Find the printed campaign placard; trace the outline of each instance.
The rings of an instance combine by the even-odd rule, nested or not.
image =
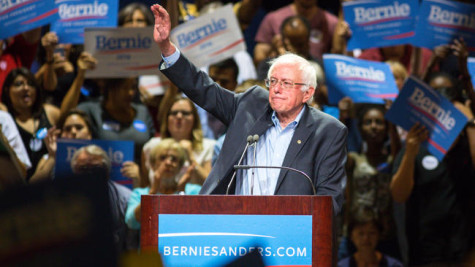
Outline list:
[[[336,105],[341,98],[348,96],[356,103],[370,103],[383,104],[385,99],[395,99],[398,94],[398,89],[393,75],[388,64],[384,63],[357,59],[346,56],[331,54],[327,54],[323,56],[323,61],[325,69],[326,82],[328,87],[328,96],[330,104]]]
[[[70,165],[73,154],[78,148],[92,144],[99,146],[107,153],[111,161],[111,169],[110,178],[111,180],[128,187],[132,190],[132,180],[122,176],[120,170],[124,161],[134,161],[134,143],[131,141],[120,141],[98,140],[65,139],[58,139],[57,144],[57,148],[55,168],[55,179],[61,179],[71,177],[73,173]]]
[[[51,31],[56,32],[56,33],[61,43],[84,44],[84,29],[92,27],[117,27],[118,4],[118,0],[55,0],[55,4],[58,10],[58,15],[57,20],[51,24]]]
[[[233,56],[235,53],[246,49],[242,33],[231,5],[229,4],[214,11],[214,12],[204,15],[175,27],[171,33],[171,40],[189,60],[199,67],[203,67],[220,61]]]
[[[54,4],[54,0],[8,0],[6,1],[2,0],[0,3],[0,39],[4,39],[32,29],[46,25],[56,19],[56,14],[58,11]]]
[[[418,21],[415,30],[415,36],[413,40],[414,45],[431,49],[437,46],[452,43],[454,39],[462,37],[466,42],[468,51],[473,55],[475,52],[475,4],[468,4],[454,1],[442,0],[423,0],[420,8]]]
[[[141,28],[85,28],[85,50],[93,55],[98,61],[95,69],[86,72],[86,78],[120,78],[159,73],[158,66],[161,59],[161,53],[157,45],[153,40],[153,27],[145,27]]]
[[[414,77],[409,77],[395,101],[385,115],[386,119],[400,126],[408,131],[417,121],[426,127],[430,133],[428,140],[421,144],[426,146],[429,152],[441,161],[450,147],[466,124],[468,120],[466,116],[462,113],[448,100],[426,84]]]
[[[312,266],[312,215],[212,215],[194,214],[190,215],[176,214],[159,214],[158,219],[158,249],[166,266],[223,266],[239,257],[256,250],[260,253],[266,266]]]
[[[467,65],[468,69],[471,79],[472,84],[475,90],[475,58],[468,58],[468,60]]]
[[[348,50],[361,49],[398,45],[410,43],[414,34],[414,26],[419,6],[418,1],[410,0],[401,0],[397,1],[391,0],[364,0],[362,1],[349,1],[343,3],[344,18],[352,31],[352,35],[348,41]]]

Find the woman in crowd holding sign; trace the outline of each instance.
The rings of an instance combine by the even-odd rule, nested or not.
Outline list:
[[[6,78],[3,86],[2,97],[2,101],[5,105],[12,116],[14,118],[20,133],[20,135],[29,155],[32,165],[27,174],[27,181],[33,175],[42,156],[47,153],[47,149],[43,141],[47,133],[48,129],[55,125],[59,118],[60,113],[58,108],[48,104],[43,104],[42,92],[33,75],[27,68],[19,68],[11,71]]]
[[[450,100],[470,121],[452,145],[442,161],[433,156],[420,144],[428,139],[429,134],[425,127],[415,124],[408,133],[405,147],[399,154],[395,161],[390,189],[395,202],[405,204],[405,221],[396,221],[400,230],[399,236],[408,247],[403,247],[401,251],[408,251],[408,255],[402,258],[410,265],[433,266],[438,263],[442,266],[473,266],[475,262],[467,262],[466,256],[474,252],[475,246],[475,198],[473,192],[475,185],[475,134],[474,111],[470,107],[470,100],[464,104],[456,100],[460,94],[454,87],[447,88],[439,92]]]
[[[37,170],[31,178],[30,182],[36,182],[46,180],[51,180],[54,176],[53,172],[56,161],[56,157],[57,145],[56,141],[58,137],[72,139],[84,139],[89,140],[93,138],[92,125],[88,116],[82,111],[73,109],[69,111],[61,117],[56,127],[50,128],[45,138],[45,143],[49,153],[44,155],[38,164]]]

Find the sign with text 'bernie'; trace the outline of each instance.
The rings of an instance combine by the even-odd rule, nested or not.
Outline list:
[[[410,43],[414,34],[414,26],[419,6],[418,1],[410,0],[401,0],[397,1],[391,0],[365,0],[361,1],[351,1],[343,3],[344,20],[349,24],[353,36],[348,40],[348,50],[361,49],[398,45]]]
[[[160,214],[158,220],[158,248],[166,266],[223,266],[232,261],[253,251],[258,251],[266,266],[311,266],[312,258],[312,217],[308,215],[208,215],[196,214],[190,215]]]
[[[400,126],[408,131],[417,122],[426,127],[429,132],[429,139],[421,144],[428,148],[429,152],[441,161],[461,131],[465,126],[468,120],[451,102],[418,79],[410,76],[404,85],[398,97],[386,114],[386,119]]]
[[[475,54],[475,4],[468,4],[455,1],[441,0],[424,0],[421,5],[413,43],[414,45],[431,49],[437,46],[452,43],[454,39],[462,37],[467,44],[467,48],[472,55]]]
[[[59,18],[51,25],[51,31],[55,32],[58,36],[60,43],[65,43],[80,44],[84,43],[84,29],[92,27],[117,27],[118,0],[83,0],[79,1],[75,0],[55,0],[55,4],[58,11]]]
[[[153,27],[145,27],[141,28],[85,28],[85,50],[93,55],[98,61],[95,69],[86,72],[86,78],[118,78],[131,77],[159,73],[158,67],[161,53],[158,47],[153,40]]]
[[[174,28],[171,33],[171,40],[189,60],[199,67],[203,67],[220,61],[233,56],[236,53],[246,49],[242,33],[231,5],[229,4],[209,14],[204,15],[180,25]]]
[[[53,0],[44,1],[46,0],[0,0],[0,40],[8,38],[29,30],[43,26],[51,22],[56,19],[55,15],[58,11],[54,4]]]
[[[356,103],[369,103],[384,104],[384,99],[395,99],[398,94],[398,89],[393,75],[388,64],[384,63],[357,59],[345,56],[331,54],[323,55],[323,61],[325,69],[326,82],[328,87],[328,95],[330,104],[336,105],[341,98],[348,96]]]
[[[71,160],[75,151],[81,147],[93,144],[102,148],[108,155],[111,161],[111,169],[110,178],[111,180],[128,187],[132,190],[132,180],[123,176],[122,177],[120,170],[124,161],[134,161],[134,143],[131,141],[120,141],[98,140],[65,139],[59,139],[57,142],[57,149],[55,167],[55,179],[64,179],[73,176],[73,172],[71,168]]]

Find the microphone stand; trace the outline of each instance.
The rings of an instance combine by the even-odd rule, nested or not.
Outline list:
[[[279,166],[255,166],[245,165],[241,165],[237,164],[239,165],[234,165],[234,169],[236,170],[241,169],[262,168],[263,168],[284,169],[296,172],[304,176],[308,180],[311,185],[313,192],[314,195],[316,195],[316,190],[312,180],[311,179],[305,172],[289,167]]]

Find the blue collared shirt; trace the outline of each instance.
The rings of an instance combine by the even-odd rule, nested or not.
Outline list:
[[[292,138],[306,107],[304,106],[296,118],[283,129],[282,128],[274,110],[271,119],[273,124],[259,139],[256,146],[250,146],[246,156],[246,165],[257,166],[282,166],[284,159]],[[279,169],[250,169],[239,173],[236,188],[236,195],[273,195],[276,188],[278,178],[281,170]]]

